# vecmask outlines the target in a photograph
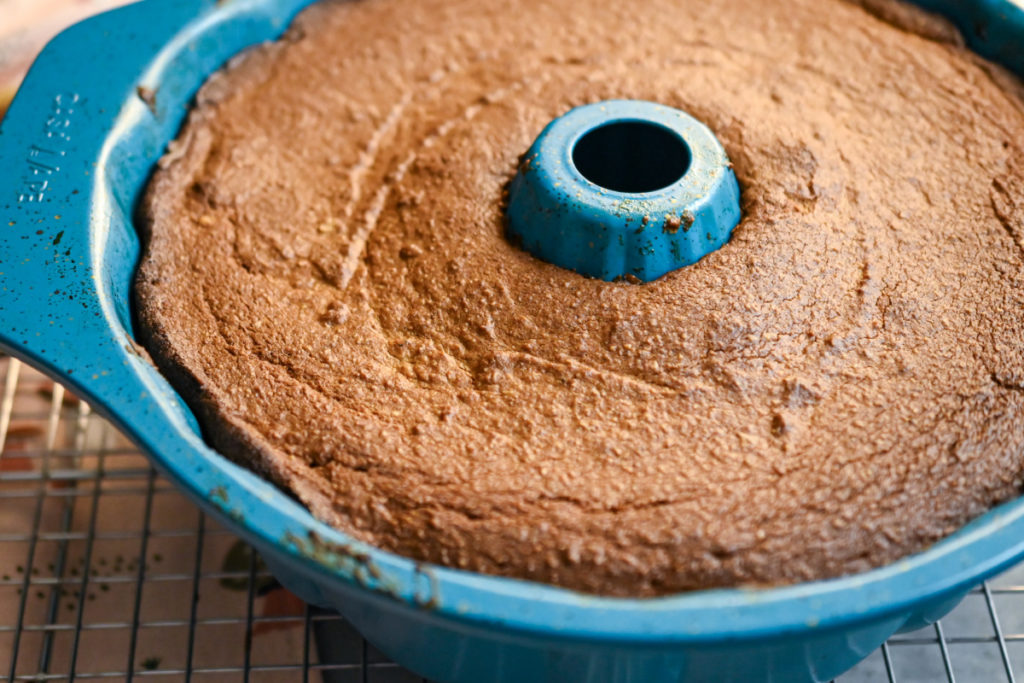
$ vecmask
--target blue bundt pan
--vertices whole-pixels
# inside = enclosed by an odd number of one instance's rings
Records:
[[[442,681],[825,681],[853,666],[897,630],[918,628],[946,614],[973,585],[1024,558],[1024,498],[1002,505],[930,549],[883,568],[838,579],[765,590],[713,590],[645,600],[599,598],[539,584],[423,565],[364,545],[316,521],[301,505],[258,477],[218,455],[203,442],[190,410],[134,344],[129,304],[131,279],[140,247],[131,216],[151,168],[179,128],[194,93],[206,77],[242,48],[278,36],[308,0],[151,0],[87,20],[58,36],[37,60],[0,127],[0,346],[78,391],[146,451],[159,470],[202,507],[258,548],[277,578],[307,601],[338,609],[380,650],[422,675]],[[952,16],[974,48],[1024,75],[1024,9],[1005,0],[930,0],[921,4]]]

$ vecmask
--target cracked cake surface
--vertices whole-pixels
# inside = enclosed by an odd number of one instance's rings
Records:
[[[967,51],[946,24],[906,6],[880,2],[725,0],[713,3],[643,0],[628,2],[452,0],[321,2],[302,13],[281,41],[250,50],[210,79],[151,182],[139,217],[145,245],[135,290],[140,338],[161,369],[193,408],[211,445],[290,490],[319,518],[368,543],[421,560],[611,595],[646,596],[714,586],[774,585],[861,571],[926,548],[993,505],[1019,494],[1024,466],[1024,109],[1016,81]],[[596,281],[536,260],[504,236],[503,191],[521,155],[548,121],[577,105],[612,98],[653,100],[689,112],[712,128],[728,152],[741,185],[743,218],[727,245],[694,264],[646,284]]]

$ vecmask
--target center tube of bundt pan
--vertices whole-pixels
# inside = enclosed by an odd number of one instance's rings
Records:
[[[510,239],[537,258],[587,276],[608,281],[624,278],[647,282],[695,262],[724,245],[740,219],[739,186],[724,148],[705,125],[678,109],[646,101],[609,100],[576,108],[550,122],[527,151],[509,188],[507,227]]]

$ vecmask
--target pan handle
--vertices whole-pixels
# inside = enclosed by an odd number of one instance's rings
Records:
[[[212,452],[202,439],[194,415],[135,343],[132,332],[131,289],[140,243],[133,224],[134,206],[157,159],[178,130],[195,92],[207,76],[244,48],[277,37],[309,0],[150,0],[96,16],[66,30],[47,45],[34,63],[0,126],[0,349],[33,365],[69,387],[133,439],[162,471],[208,510],[233,515],[254,495],[289,513],[239,531],[266,544],[288,532],[304,536],[308,514],[270,484]]]
[[[170,407],[197,432],[191,413],[144,357],[133,341],[130,291],[140,245],[132,220],[135,205],[152,167],[179,128],[195,92],[206,76],[246,47],[278,36],[308,0],[245,1],[191,0],[155,0],[113,10],[78,23],[54,38],[36,59],[0,127],[0,347],[55,377],[107,412],[113,412],[120,395],[130,394],[129,413],[141,394],[161,393],[160,405]]]
[[[203,441],[194,415],[133,340],[130,300],[139,243],[132,219],[136,202],[154,164],[177,131],[200,82],[246,46],[277,37],[309,0],[152,0],[94,17],[61,33],[39,55],[0,126],[0,349],[33,365],[74,390],[146,451],[154,465],[197,503],[255,545],[288,549],[276,557],[282,571],[297,577],[328,571],[351,583],[357,567],[343,564],[326,568],[283,539],[325,538],[362,550],[363,546],[314,520],[302,506],[262,478],[214,453]],[[319,595],[309,579],[296,579],[293,587],[307,595]],[[414,602],[414,589],[404,592]]]

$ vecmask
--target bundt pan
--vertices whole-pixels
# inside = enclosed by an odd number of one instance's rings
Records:
[[[150,0],[87,20],[58,36],[37,59],[0,129],[0,346],[72,387],[135,441],[161,471],[197,503],[257,548],[280,581],[308,602],[337,609],[383,652],[416,672],[439,681],[826,681],[850,668],[896,631],[919,628],[945,615],[975,584],[1024,558],[1024,498],[1005,503],[924,552],[863,574],[781,588],[703,591],[652,599],[603,599],[534,583],[425,565],[364,545],[316,521],[305,508],[270,484],[214,452],[203,442],[194,416],[133,340],[130,286],[140,248],[132,213],[151,169],[177,131],[201,82],[240,49],[278,36],[310,0]],[[951,17],[975,50],[1024,76],[1024,9],[1008,0],[928,0],[920,4]]]

